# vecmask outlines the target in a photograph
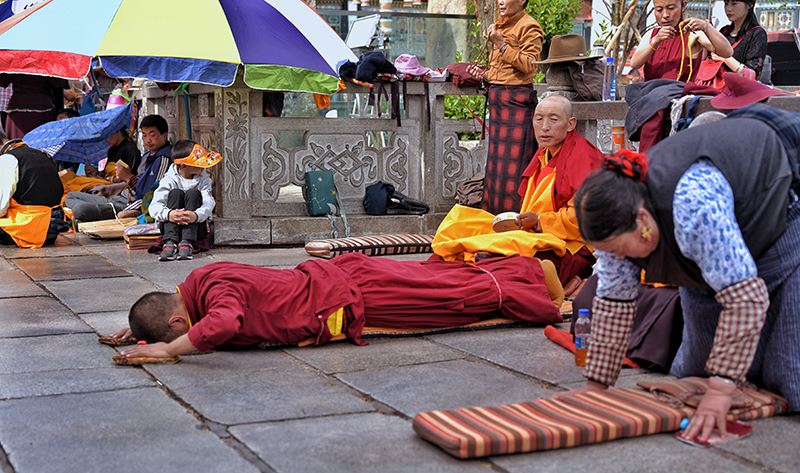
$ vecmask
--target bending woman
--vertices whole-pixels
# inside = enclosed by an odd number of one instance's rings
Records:
[[[670,79],[688,82],[694,79],[703,58],[703,52],[713,53],[723,59],[731,56],[733,51],[728,41],[708,21],[696,18],[683,19],[687,4],[686,0],[654,0],[654,13],[659,26],[643,37],[631,60],[631,68],[636,69],[644,66],[644,80],[661,79]]]
[[[793,411],[800,409],[800,321],[800,207],[792,187],[792,175],[786,149],[780,137],[765,120],[750,118],[730,118],[681,132],[651,148],[647,156],[627,151],[607,159],[604,169],[589,177],[575,196],[576,212],[582,237],[596,249],[599,282],[593,306],[593,331],[585,374],[589,381],[579,391],[604,389],[617,381],[634,317],[640,270],[645,269],[648,280],[678,285],[685,323],[681,342],[670,372],[676,376],[711,376],[709,388],[698,407],[686,436],[707,439],[715,426],[725,432],[725,418],[738,384],[750,380],[786,397]],[[748,136],[748,140],[731,140],[730,136]]]

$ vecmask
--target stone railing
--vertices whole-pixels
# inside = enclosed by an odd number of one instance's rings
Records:
[[[431,83],[426,96],[422,82],[407,83],[401,126],[384,114],[382,118],[271,118],[262,116],[262,93],[242,86],[219,89],[192,86],[190,107],[193,136],[196,141],[223,152],[224,161],[214,172],[216,198],[215,238],[218,244],[294,244],[331,235],[328,218],[307,216],[300,189],[307,170],[327,169],[332,171],[354,235],[403,232],[432,233],[453,204],[457,186],[483,169],[486,157],[486,142],[459,142],[458,133],[481,131],[475,120],[444,120],[444,96],[464,93],[448,83]],[[428,203],[432,212],[424,216],[395,216],[377,217],[365,215],[362,204],[365,186],[380,180],[392,184],[398,191]],[[574,104],[580,132],[603,148],[609,148],[611,120],[623,120],[626,108],[623,102]],[[183,98],[152,91],[144,94],[143,113],[159,113],[169,121],[173,139],[186,138]],[[350,85],[348,92],[368,92]]]

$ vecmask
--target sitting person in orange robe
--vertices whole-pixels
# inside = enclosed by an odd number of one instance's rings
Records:
[[[574,194],[588,175],[601,164],[602,152],[575,131],[577,119],[573,116],[571,101],[561,96],[550,96],[540,101],[534,113],[533,124],[535,135],[540,147],[523,173],[519,193],[523,197],[520,212],[509,231],[497,231],[492,227],[495,216],[482,210],[456,205],[445,218],[438,229],[432,245],[435,254],[449,261],[457,260],[474,261],[478,252],[486,252],[505,255],[518,254],[553,260],[557,267],[560,279],[563,285],[576,276],[584,278],[591,274],[591,264],[595,260],[579,234],[573,200]]]
[[[12,245],[23,248],[39,248],[46,244],[53,244],[58,234],[57,228],[51,225],[51,211],[58,206],[64,189],[59,178],[55,162],[45,153],[27,146],[23,141],[17,139],[9,141],[4,133],[0,130],[0,245]]]

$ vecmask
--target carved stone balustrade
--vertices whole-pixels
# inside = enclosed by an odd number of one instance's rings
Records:
[[[264,117],[262,113],[262,93],[237,84],[229,88],[191,87],[190,114],[194,139],[223,153],[224,161],[214,172],[217,207],[215,214],[215,240],[221,245],[271,245],[294,244],[330,236],[330,223],[326,217],[308,217],[300,190],[307,170],[325,169],[332,170],[353,235],[388,233],[433,233],[443,217],[453,204],[457,185],[483,170],[486,157],[486,142],[462,142],[458,133],[481,131],[475,120],[444,120],[444,96],[465,94],[448,83],[430,83],[427,96],[422,82],[407,83],[400,126],[385,113],[380,117],[308,118]],[[398,191],[428,203],[432,212],[424,216],[369,216],[364,213],[362,203],[365,187],[379,180],[392,184]],[[575,103],[575,113],[579,120],[579,132],[602,147],[609,147],[611,120],[623,120],[626,108],[624,102],[608,103]],[[173,138],[186,137],[183,98],[156,92],[145,95],[143,113],[159,113],[169,121]],[[367,93],[367,89],[349,85],[347,93]]]

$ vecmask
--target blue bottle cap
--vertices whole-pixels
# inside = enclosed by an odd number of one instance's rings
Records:
[[[614,58],[612,57],[608,57],[607,59],[606,57],[606,62],[609,63],[614,63]]]
[[[690,420],[687,418],[683,418],[681,421],[679,426],[681,430],[685,430],[689,425],[690,424]]]
[[[578,316],[581,317],[588,317],[590,314],[589,309],[583,308],[582,308],[578,310]]]

